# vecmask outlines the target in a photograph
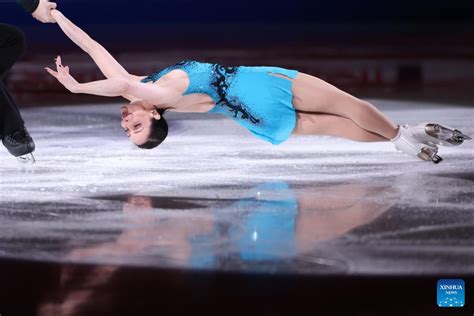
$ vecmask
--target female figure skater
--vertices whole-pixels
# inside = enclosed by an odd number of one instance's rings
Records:
[[[392,141],[397,149],[426,161],[438,163],[442,160],[437,154],[439,145],[457,145],[470,138],[458,131],[432,123],[422,124],[415,126],[398,126],[368,102],[356,98],[315,77],[292,70],[275,67],[226,67],[216,64],[193,61],[183,61],[149,76],[138,76],[130,74],[100,45],[58,11],[53,9],[52,16],[67,36],[82,49],[91,56],[107,79],[88,83],[79,83],[69,74],[69,67],[63,65],[60,57],[55,58],[57,70],[45,69],[71,92],[113,97],[121,96],[129,100],[130,104],[122,107],[122,126],[131,141],[141,148],[151,149],[159,145],[167,137],[168,127],[163,115],[166,110],[181,112],[209,112],[227,115],[249,130],[255,136],[276,145],[284,142],[292,134],[317,135],[329,135],[363,142]]]

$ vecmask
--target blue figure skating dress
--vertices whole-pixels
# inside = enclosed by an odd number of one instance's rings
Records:
[[[184,95],[199,93],[207,94],[214,100],[215,105],[209,112],[222,114],[230,117],[257,137],[273,144],[279,144],[288,139],[296,125],[296,113],[292,103],[292,81],[297,75],[298,71],[275,67],[250,67],[246,66],[232,67],[225,67],[218,64],[206,63],[186,60],[164,69],[145,78],[142,82],[154,82],[173,70],[178,69],[185,71],[189,78],[189,85]],[[280,78],[271,74],[283,75],[291,79]]]
[[[251,197],[241,199],[216,213],[216,223],[212,231],[201,235],[190,236],[188,240],[191,247],[189,262],[193,268],[213,268],[218,267],[227,261],[229,256],[244,266],[248,263],[252,263],[264,261],[273,262],[296,257],[298,253],[295,230],[298,212],[298,202],[294,192],[286,182],[277,182],[258,185],[247,193]],[[253,198],[257,192],[261,192],[264,199]]]

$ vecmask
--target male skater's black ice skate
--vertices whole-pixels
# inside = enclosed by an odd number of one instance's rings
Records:
[[[3,145],[6,147],[10,154],[16,157],[20,162],[27,163],[35,163],[35,159],[32,153],[35,149],[35,144],[32,138],[24,126],[21,127],[21,128],[12,133],[5,136],[2,141]]]

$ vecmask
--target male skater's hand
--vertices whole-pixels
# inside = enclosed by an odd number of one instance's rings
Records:
[[[35,11],[31,15],[37,20],[44,23],[56,23],[52,16],[51,15],[51,10],[55,9],[57,6],[57,4],[53,2],[49,2],[48,0],[39,0],[39,4]]]

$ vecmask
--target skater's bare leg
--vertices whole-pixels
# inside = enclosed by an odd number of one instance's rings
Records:
[[[349,119],[366,131],[378,134],[390,140],[397,135],[398,127],[394,122],[387,117],[374,106],[347,93],[320,79],[300,72],[293,81],[293,94],[294,96],[293,103],[296,109],[306,112],[326,113],[344,117]]]
[[[379,142],[388,141],[388,139],[380,135],[368,131],[362,128],[349,119],[344,117],[334,115],[319,113],[305,113],[297,112],[297,123],[294,132],[295,134],[310,135],[322,135],[339,137],[362,142]]]

